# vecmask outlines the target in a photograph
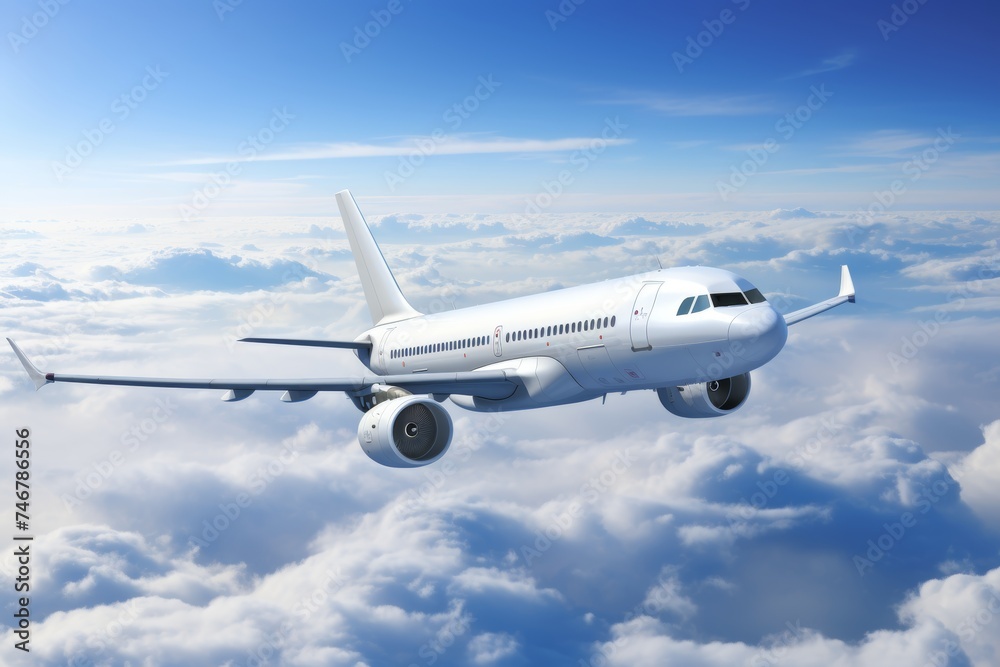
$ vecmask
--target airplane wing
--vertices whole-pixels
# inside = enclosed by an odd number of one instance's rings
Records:
[[[399,387],[416,394],[455,394],[500,399],[510,396],[518,386],[517,380],[501,370],[455,372],[447,373],[420,373],[393,375],[369,375],[346,378],[288,379],[216,379],[97,376],[42,372],[33,364],[12,339],[6,338],[38,390],[46,384],[58,382],[107,385],[230,390],[223,398],[228,401],[240,400],[259,390],[288,392],[286,401],[302,400],[322,391],[360,392],[374,385],[389,385]]]
[[[855,303],[855,288],[847,265],[842,265],[840,290],[837,296],[814,305],[784,315],[786,325],[791,325],[833,308],[847,302]]]

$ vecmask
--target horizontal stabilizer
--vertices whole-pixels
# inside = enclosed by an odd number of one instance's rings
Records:
[[[298,346],[321,347],[364,350],[370,351],[372,347],[371,342],[340,341],[297,339],[265,338],[252,337],[240,339],[238,342],[246,342]]]

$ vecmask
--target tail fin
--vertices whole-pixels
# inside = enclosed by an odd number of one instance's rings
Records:
[[[374,324],[379,325],[398,321],[421,315],[407,301],[402,293],[349,190],[343,190],[335,195]]]

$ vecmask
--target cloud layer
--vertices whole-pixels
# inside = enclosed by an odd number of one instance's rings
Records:
[[[10,664],[161,664],[165,665],[590,664],[944,664],[991,665],[996,654],[1000,605],[1000,517],[995,490],[1000,469],[1000,364],[993,361],[1000,300],[995,214],[904,213],[867,218],[794,208],[729,214],[417,215],[404,211],[371,222],[402,287],[416,306],[428,313],[672,265],[702,264],[726,267],[750,279],[783,311],[832,295],[841,263],[851,264],[860,301],[792,328],[785,352],[755,375],[752,397],[738,414],[697,424],[669,416],[649,391],[610,397],[605,402],[494,416],[452,410],[457,438],[443,462],[422,470],[388,470],[366,459],[355,439],[359,411],[339,395],[286,406],[267,394],[226,405],[210,392],[52,386],[35,395],[11,354],[0,377],[4,424],[32,428],[34,545],[32,658],[5,653]],[[366,328],[367,311],[339,220],[335,219],[30,224],[2,250],[0,325],[41,365],[56,371],[132,374],[302,377],[356,374],[361,367],[348,352],[251,347],[235,343],[243,335],[345,337]],[[10,556],[0,559],[3,587],[13,587]]]

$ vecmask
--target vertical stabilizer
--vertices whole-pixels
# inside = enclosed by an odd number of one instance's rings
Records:
[[[406,300],[402,293],[349,190],[343,190],[335,195],[374,324],[379,325],[398,321],[421,315]]]

